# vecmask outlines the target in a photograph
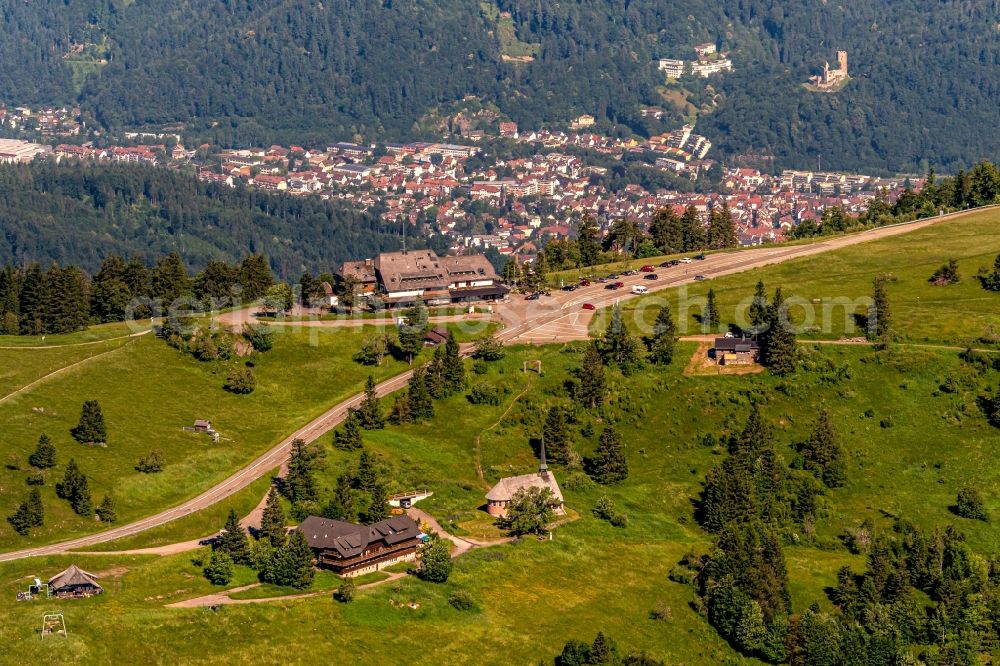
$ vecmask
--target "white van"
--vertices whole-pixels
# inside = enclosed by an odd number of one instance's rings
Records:
[[[633,285],[631,288],[631,292],[634,294],[644,294],[648,293],[648,288],[644,286],[640,285]]]

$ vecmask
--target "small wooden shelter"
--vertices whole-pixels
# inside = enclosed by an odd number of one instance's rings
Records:
[[[89,597],[103,592],[103,588],[98,584],[96,578],[91,574],[80,569],[75,564],[50,579],[48,584],[51,595],[60,598],[80,598]]]

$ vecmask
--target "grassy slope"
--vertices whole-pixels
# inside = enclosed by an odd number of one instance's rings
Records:
[[[723,324],[739,323],[738,306],[749,304],[757,280],[763,280],[770,293],[780,285],[786,297],[797,297],[810,305],[815,298],[827,303],[836,298],[858,299],[870,296],[873,278],[880,273],[890,273],[898,279],[888,285],[895,330],[901,339],[914,342],[937,342],[962,345],[974,342],[982,333],[987,324],[1000,325],[1000,295],[982,289],[975,275],[980,266],[991,266],[1000,250],[1000,212],[988,211],[944,222],[899,236],[863,244],[699,283],[628,302],[624,306],[627,322],[638,316],[652,322],[657,309],[648,307],[667,298],[677,314],[681,298],[702,299],[710,288],[715,290]],[[819,338],[834,338],[864,334],[845,326],[852,321],[843,307],[831,308],[828,330],[822,330],[822,305],[816,305],[818,330],[809,331],[808,335]],[[941,287],[930,284],[927,278],[951,257],[958,260],[962,281],[956,285]],[[693,303],[679,322],[683,334],[698,334],[701,330],[695,317],[701,308]],[[792,308],[792,319],[797,323],[802,321],[804,309]],[[592,331],[601,331],[602,322],[599,316],[592,325]]]
[[[122,522],[137,518],[191,497],[222,478],[340,400],[358,391],[370,370],[349,360],[368,329],[312,329],[298,332],[279,331],[274,349],[257,360],[258,389],[250,396],[235,396],[222,390],[227,366],[195,361],[150,336],[135,339],[117,349],[100,360],[60,374],[0,405],[0,420],[5,424],[1,454],[8,465],[0,471],[0,515],[8,515],[28,491],[23,482],[29,471],[26,460],[41,432],[49,434],[56,444],[59,467],[47,473],[43,494],[47,523],[29,539],[15,535],[5,520],[0,525],[0,547],[11,548],[64,538],[99,529],[92,519],[76,517],[54,494],[54,485],[71,456],[89,477],[95,505],[107,491],[114,494]],[[1,365],[20,363],[18,372],[2,378],[8,387],[33,378],[42,370],[31,367],[52,356],[72,361],[78,353],[92,354],[100,345],[52,350],[0,350]],[[108,448],[86,448],[72,441],[69,431],[78,418],[83,400],[99,399],[107,421],[109,436]],[[154,448],[163,449],[168,465],[161,474],[142,475],[132,469],[138,458]],[[221,443],[181,430],[198,418],[209,418],[224,437]],[[391,361],[374,372],[381,378],[403,371],[406,363]]]
[[[566,470],[557,470],[569,506],[580,518],[558,529],[555,542],[528,541],[462,556],[451,582],[439,587],[408,578],[364,593],[351,606],[334,605],[326,595],[298,602],[224,608],[220,613],[161,609],[163,601],[195,596],[211,589],[190,563],[191,555],[155,560],[125,558],[81,560],[92,571],[122,565],[131,569],[121,578],[108,577],[110,595],[89,601],[48,604],[68,610],[72,640],[57,653],[48,643],[29,641],[40,607],[11,601],[27,574],[53,574],[70,559],[20,561],[0,567],[0,608],[10,619],[0,630],[0,641],[24,643],[25,657],[96,663],[123,651],[154,662],[245,659],[267,662],[280,658],[286,643],[296,644],[296,659],[316,659],[332,651],[383,645],[387,651],[407,650],[417,635],[422,649],[412,654],[415,663],[455,663],[467,658],[473,644],[480,663],[532,663],[555,654],[568,637],[590,638],[601,628],[623,645],[644,648],[668,663],[717,664],[732,653],[690,607],[691,588],[668,581],[668,571],[688,549],[707,549],[711,538],[693,523],[691,504],[708,469],[722,458],[718,449],[701,445],[701,435],[740,427],[749,409],[748,391],[766,396],[765,416],[777,427],[778,450],[787,461],[794,455],[791,445],[805,436],[818,406],[829,405],[849,459],[849,485],[827,494],[814,541],[786,548],[794,608],[801,611],[814,601],[828,605],[823,590],[845,563],[861,571],[864,559],[848,554],[834,537],[867,517],[887,526],[886,514],[900,515],[924,525],[956,522],[977,550],[990,553],[1000,545],[1000,526],[955,518],[948,509],[960,484],[971,482],[982,490],[994,515],[1000,510],[1000,471],[985,464],[1000,438],[968,404],[971,397],[935,393],[944,377],[962,371],[953,352],[904,350],[881,354],[855,347],[806,349],[810,366],[790,389],[770,376],[685,378],[679,373],[695,345],[685,344],[673,368],[612,381],[613,399],[603,416],[617,420],[627,446],[632,474],[626,483],[610,489],[573,486]],[[485,377],[511,389],[502,407],[467,407],[460,394],[440,403],[435,422],[365,434],[369,444],[394,468],[396,485],[429,484],[436,494],[420,506],[471,531],[483,530],[486,522],[476,511],[486,486],[502,474],[530,471],[537,463],[528,444],[536,414],[555,400],[577,356],[558,347],[519,348]],[[628,528],[618,530],[592,517],[589,511],[601,494],[608,494],[631,519]],[[482,438],[486,484],[480,484],[475,473],[475,436],[496,422],[529,379],[532,387],[501,425]],[[483,610],[462,615],[446,604],[449,592],[459,588],[470,591]],[[523,375],[518,369],[524,358],[543,358],[545,376]],[[345,454],[331,451],[326,484],[349,462]],[[650,621],[648,611],[661,601],[672,608],[668,622]],[[846,366],[852,379],[836,383],[828,368]],[[589,455],[597,438],[576,437],[578,451]],[[333,628],[322,641],[308,640],[318,626]],[[422,605],[416,612],[389,603],[414,600]],[[882,429],[879,421],[892,414],[894,426]]]

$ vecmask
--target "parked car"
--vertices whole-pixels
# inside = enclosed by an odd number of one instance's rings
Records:
[[[678,266],[680,263],[680,261],[675,259],[670,261],[670,266]]]
[[[640,268],[640,272],[649,273],[653,272],[655,270],[653,265],[645,265]]]
[[[682,263],[687,264],[692,263],[692,259],[688,257],[686,257],[679,260],[681,264]]]
[[[582,306],[583,309],[588,310],[596,310],[596,306],[594,304],[588,303],[584,303]]]
[[[642,295],[648,293],[648,288],[642,285],[633,285],[631,289],[631,293],[636,294]]]
[[[597,282],[603,284],[608,282],[609,280],[609,278],[603,277],[597,279]]]
[[[638,274],[638,271],[630,269],[623,272],[622,275],[627,276],[633,276]]]
[[[569,284],[562,287],[563,292],[564,291],[570,291],[568,292],[574,291],[578,288],[576,284]]]
[[[644,276],[645,281],[646,280],[656,280],[659,278],[658,274],[654,273],[649,273]]]
[[[673,261],[668,260],[667,261],[661,262],[658,267],[664,268],[669,267],[674,265]]]
[[[525,300],[537,300],[539,299],[541,294],[537,292],[536,292],[527,296]]]
[[[580,287],[587,287],[591,286],[591,282],[587,279],[583,279],[578,283]]]
[[[702,275],[696,275],[695,278],[696,281],[704,281],[706,278],[706,276]]]
[[[619,278],[619,275],[616,273],[612,273],[614,274],[607,275],[608,279],[615,280]]]
[[[696,261],[697,260],[704,260],[706,257],[704,253],[701,253],[695,256]]]

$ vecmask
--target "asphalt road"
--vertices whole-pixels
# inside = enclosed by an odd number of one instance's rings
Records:
[[[710,254],[703,260],[657,271],[663,275],[659,281],[645,281],[641,275],[622,278],[626,288],[614,291],[606,290],[600,284],[570,292],[559,291],[537,301],[526,301],[519,296],[498,307],[497,313],[505,327],[496,336],[506,344],[530,342],[550,342],[554,340],[535,337],[536,332],[569,316],[579,315],[583,303],[591,303],[597,308],[607,307],[618,301],[636,297],[628,291],[632,284],[644,284],[652,292],[693,282],[695,276],[716,277],[913,231],[936,223],[978,211],[968,211],[906,224],[880,228],[848,236],[834,237],[806,245],[788,246],[777,245],[738,251]],[[243,489],[284,462],[294,439],[313,441],[339,424],[346,417],[347,409],[357,407],[364,397],[358,394],[333,407],[286,438],[233,475],[186,502],[146,518],[101,532],[57,543],[14,551],[0,554],[0,561],[62,553],[137,534],[208,507]],[[413,371],[408,371],[377,384],[378,395],[383,396],[405,387]],[[470,352],[467,344],[462,353]]]

